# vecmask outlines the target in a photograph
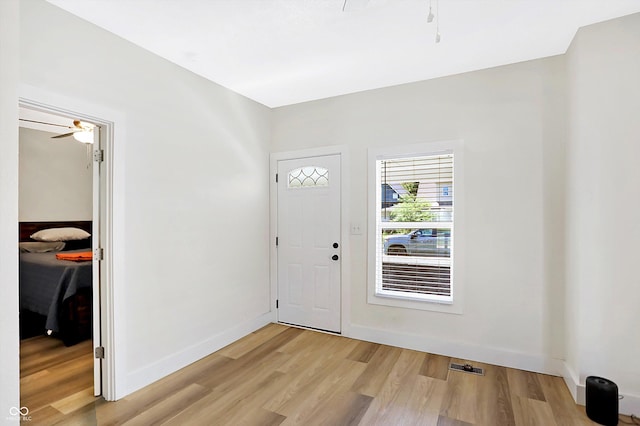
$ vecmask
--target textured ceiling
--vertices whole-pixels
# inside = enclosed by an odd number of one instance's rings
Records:
[[[438,0],[431,0],[437,19],[427,24],[430,0],[271,0],[47,0],[58,6],[208,79],[270,107],[274,107],[476,70],[564,53],[579,27],[640,11],[640,0]],[[436,26],[438,20],[442,42],[435,44]]]

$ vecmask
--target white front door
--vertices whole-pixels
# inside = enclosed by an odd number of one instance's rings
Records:
[[[341,209],[340,154],[278,161],[277,208],[278,266],[278,321],[286,323],[335,332],[341,332],[341,264],[340,213]]]

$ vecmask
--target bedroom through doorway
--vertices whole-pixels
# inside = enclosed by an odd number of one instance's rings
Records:
[[[101,360],[95,357],[96,349],[101,347],[100,325],[101,237],[101,218],[104,205],[101,201],[101,168],[103,157],[99,125],[79,117],[21,105],[19,112],[19,181],[18,226],[19,230],[20,360],[20,392],[21,406],[40,419],[50,415],[53,422],[58,414],[92,403],[101,392]]]

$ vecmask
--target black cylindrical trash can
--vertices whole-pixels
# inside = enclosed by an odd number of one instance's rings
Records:
[[[588,417],[593,421],[606,426],[614,426],[618,424],[618,386],[613,382],[604,378],[593,376],[586,377],[586,412]]]

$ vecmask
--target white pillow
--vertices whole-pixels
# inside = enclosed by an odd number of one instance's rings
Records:
[[[81,240],[89,238],[92,235],[82,229],[71,227],[66,227],[62,228],[52,228],[39,231],[31,235],[31,238],[37,241],[60,241]]]

